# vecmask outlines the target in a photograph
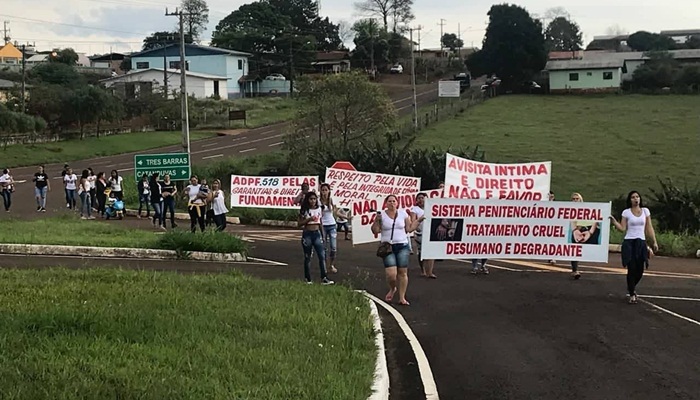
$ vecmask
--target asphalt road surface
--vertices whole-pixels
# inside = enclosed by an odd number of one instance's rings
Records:
[[[639,288],[643,301],[637,305],[626,305],[624,269],[619,268],[619,255],[610,253],[609,264],[584,264],[582,280],[571,281],[566,264],[553,266],[533,261],[491,262],[491,275],[471,276],[469,263],[454,261],[436,263],[437,280],[420,278],[413,257],[408,292],[409,307],[394,305],[407,320],[426,353],[442,399],[622,399],[700,399],[700,322],[700,260],[655,258]],[[235,264],[105,259],[95,260],[16,256],[0,257],[0,265],[23,267],[69,266],[73,267],[116,266],[190,272],[216,272],[234,268],[261,278],[303,280],[302,256],[299,231],[246,226],[230,226],[229,231],[243,236],[252,244],[252,258],[249,263]],[[382,266],[374,254],[375,245],[352,246],[351,242],[340,239],[339,244],[338,274],[332,276],[336,283],[364,289],[380,298],[386,293]],[[421,398],[422,388],[410,348],[388,313],[382,313],[383,324],[387,327],[387,350],[392,382],[392,399],[412,400]],[[147,225],[147,221],[125,220],[111,222]],[[313,259],[312,274],[318,280],[317,259]]]

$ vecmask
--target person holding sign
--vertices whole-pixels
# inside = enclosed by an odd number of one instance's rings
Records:
[[[407,271],[410,253],[408,245],[408,233],[415,231],[425,218],[424,216],[413,221],[405,210],[397,208],[398,200],[396,196],[390,194],[386,199],[386,210],[378,211],[371,228],[374,234],[381,234],[381,242],[376,255],[382,258],[385,269],[386,280],[390,290],[385,297],[386,302],[391,302],[397,290],[397,280],[398,282],[399,304],[409,306],[409,302],[405,298],[408,282],[408,276]]]
[[[627,201],[627,208],[622,213],[622,219],[620,223],[611,214],[610,218],[615,228],[622,232],[626,232],[622,245],[621,256],[623,265],[627,270],[627,284],[628,288],[629,304],[636,304],[638,300],[635,288],[641,280],[645,269],[648,265],[649,258],[653,253],[646,243],[646,237],[650,237],[652,242],[653,252],[659,251],[652,222],[648,208],[644,207],[641,196],[637,191],[632,191],[628,194]]]
[[[600,228],[597,221],[571,221],[571,237],[570,239],[571,243],[588,244],[597,244],[600,236]],[[581,275],[578,269],[578,261],[571,261],[572,274],[572,278],[576,280],[580,279]],[[571,200],[574,202],[583,202],[582,194],[575,192],[571,196]]]
[[[428,277],[432,279],[437,279],[437,276],[433,274],[434,264],[435,260],[421,260],[421,248],[423,228],[423,224],[421,221],[415,231],[415,239],[418,252],[419,265],[421,270],[421,276]],[[411,210],[411,215],[412,221],[416,221],[421,218],[424,218],[424,207],[426,194],[421,192],[417,194],[415,204]]]
[[[310,272],[312,250],[315,250],[319,260],[319,264],[322,282],[322,285],[332,285],[335,283],[328,279],[325,264],[325,253],[323,241],[323,232],[322,221],[323,207],[319,204],[317,195],[313,192],[308,192],[301,204],[298,226],[303,228],[302,237],[302,245],[304,253],[304,273],[307,284],[313,284]]]

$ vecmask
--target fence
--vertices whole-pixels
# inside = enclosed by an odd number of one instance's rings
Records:
[[[427,106],[418,109],[417,122],[415,128],[413,122],[413,117],[402,121],[398,126],[397,130],[400,134],[409,136],[426,128],[438,122],[456,117],[456,115],[461,114],[473,106],[481,103],[486,100],[486,96],[478,88],[471,88],[464,92],[459,99],[453,98],[440,98],[437,103]]]

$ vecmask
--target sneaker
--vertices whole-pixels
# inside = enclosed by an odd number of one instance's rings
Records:
[[[308,285],[312,285],[313,283],[313,281],[306,281],[307,286]]]
[[[67,202],[66,207],[70,209],[71,207],[70,203],[68,203]]]
[[[483,274],[488,275],[489,273],[489,271],[487,267],[483,266],[482,268],[481,266],[480,272]]]
[[[46,208],[42,207],[40,211],[42,212],[46,212]]]
[[[635,295],[630,296],[628,302],[630,304],[637,304],[638,301],[636,293]]]
[[[323,285],[334,285],[334,281],[331,280],[327,278],[324,278],[321,283]]]
[[[41,207],[37,207],[36,211],[39,212],[41,211]]]
[[[479,271],[479,270],[475,268],[471,270],[471,274],[473,275],[477,275]]]
[[[576,280],[580,279],[581,275],[580,272],[576,271],[578,272],[572,272],[572,276],[574,280]]]
[[[80,219],[83,220],[87,220],[87,218],[83,216],[81,216]]]

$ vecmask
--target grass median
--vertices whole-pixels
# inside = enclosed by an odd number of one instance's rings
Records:
[[[56,162],[65,162],[97,157],[108,156],[162,147],[181,143],[182,137],[180,132],[160,132],[136,132],[113,135],[96,138],[92,137],[81,140],[75,139],[56,142],[32,144],[22,144],[10,145],[0,150],[5,167],[16,167],[46,164]],[[216,136],[216,132],[196,131],[191,133],[189,137],[192,141]]]
[[[187,275],[114,269],[70,270],[56,268],[47,270],[0,270],[0,371],[3,399],[61,400],[87,398],[152,399],[264,399],[269,400],[308,399],[365,399],[370,395],[376,352],[367,301],[360,295],[341,287],[326,287],[283,281],[262,281],[234,273],[211,275]]]
[[[68,215],[33,220],[9,219],[0,221],[0,243],[14,243],[33,244],[110,247],[143,248],[184,251],[182,252],[199,251],[221,253],[247,253],[249,247],[241,238],[224,233],[210,231],[194,234],[185,230],[176,230],[155,233],[147,230],[125,227],[118,221],[109,222],[80,220]]]

